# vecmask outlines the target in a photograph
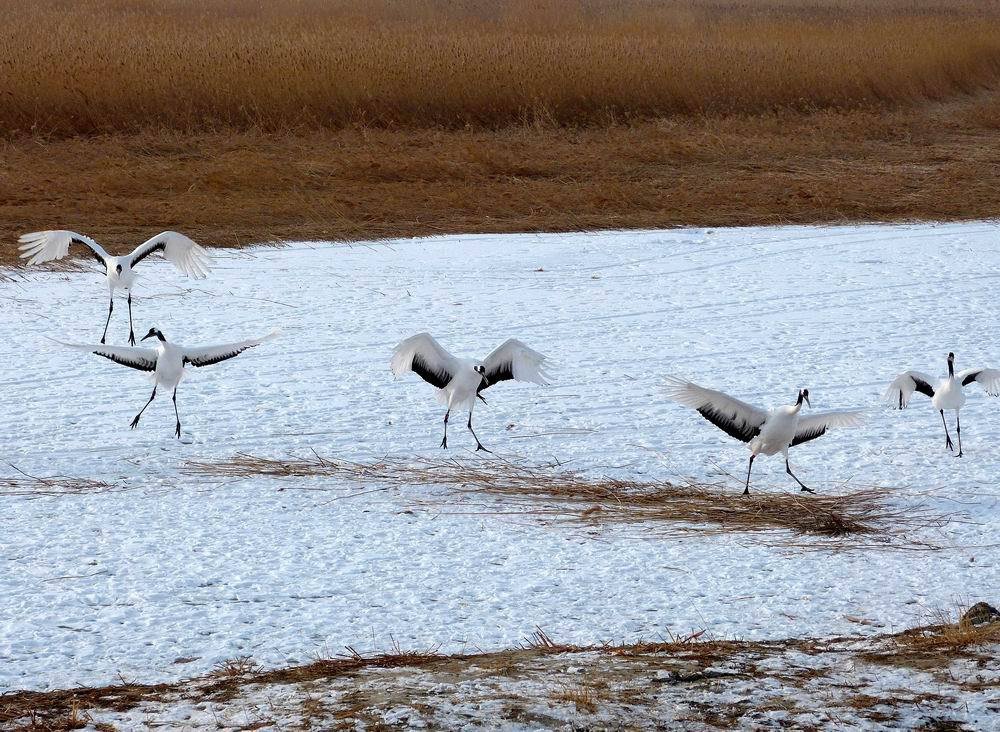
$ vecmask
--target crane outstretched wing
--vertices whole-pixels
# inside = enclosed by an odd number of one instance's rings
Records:
[[[760,429],[767,417],[766,411],[717,391],[705,388],[686,380],[671,376],[666,380],[666,395],[672,400],[696,410],[707,420],[731,436],[744,442],[748,442],[760,433]]]
[[[956,374],[956,378],[963,386],[968,385],[974,382],[978,382],[989,396],[996,396],[1000,395],[1000,370],[985,368],[979,369],[970,369],[964,370]]]
[[[164,231],[138,246],[129,256],[131,266],[134,267],[145,258],[158,251],[162,252],[164,257],[183,273],[195,279],[202,279],[207,276],[211,263],[211,258],[205,249],[184,234],[172,231]]]
[[[95,345],[78,344],[55,341],[63,345],[78,350],[94,354],[110,360],[118,364],[142,371],[151,372],[155,370],[157,359],[157,351],[153,349],[123,346]]]
[[[864,420],[864,413],[857,410],[846,410],[821,413],[800,417],[795,435],[790,445],[794,446],[814,439],[826,433],[828,429],[859,426]]]
[[[933,378],[916,371],[907,371],[898,376],[889,386],[883,396],[889,405],[896,409],[902,409],[906,407],[915,391],[930,397],[934,397]]]
[[[436,388],[445,388],[459,370],[458,360],[441,346],[430,334],[425,332],[409,337],[395,347],[390,363],[390,367],[395,376],[399,376],[407,371],[412,371]]]
[[[250,348],[254,347],[279,335],[279,331],[275,330],[263,337],[255,339],[250,339],[233,343],[199,347],[183,347],[184,363],[197,367],[201,367],[216,364],[235,357]]]
[[[507,380],[514,380],[546,385],[549,377],[545,370],[546,357],[532,349],[517,339],[509,339],[489,354],[483,362],[485,382],[480,385],[479,392],[500,381]]]
[[[61,259],[67,256],[71,244],[83,245],[89,249],[91,255],[103,265],[107,266],[108,253],[95,241],[89,237],[67,230],[50,230],[27,233],[18,238],[20,257],[28,260],[27,264],[32,265],[48,261]]]

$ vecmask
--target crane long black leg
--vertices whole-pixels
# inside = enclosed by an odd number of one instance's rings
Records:
[[[139,422],[140,418],[142,414],[149,405],[154,399],[156,395],[156,386],[154,386],[152,393],[148,401],[132,421],[130,425],[132,429],[136,428]]]
[[[109,310],[107,319],[103,334],[102,333],[101,344],[105,344],[106,340],[106,335],[110,321],[111,316],[113,311],[113,292],[109,301]]]
[[[446,413],[444,417],[444,435],[441,444],[441,448],[447,448],[447,430],[449,417],[450,413],[450,408]]]
[[[814,493],[814,491],[805,486],[794,474],[791,470],[789,462],[786,456],[786,470],[789,475],[800,485],[801,491],[812,493]]]
[[[954,447],[949,435],[945,418],[944,414],[943,410],[939,410],[942,418],[942,420],[946,435],[946,448],[953,451]]]
[[[752,468],[753,463],[756,456],[755,454],[751,454],[749,461],[746,483],[745,489],[743,495],[749,495],[749,488],[750,476]]]
[[[956,424],[958,444],[959,449],[957,457],[962,457],[963,455],[961,436],[960,417],[959,413],[956,409]]]
[[[130,345],[134,346],[136,342],[133,327],[131,303],[132,303],[131,293],[129,290],[127,299],[129,315],[129,324],[130,328],[129,339]]]
[[[173,391],[173,396],[172,398],[175,411],[176,425],[175,432],[175,436],[179,439],[181,435],[181,425],[177,408],[176,386]]]
[[[492,454],[492,451],[484,447],[481,443],[478,437],[473,429],[472,422],[472,411],[470,408],[468,424],[468,428],[476,440],[477,446],[476,451],[482,450]]]

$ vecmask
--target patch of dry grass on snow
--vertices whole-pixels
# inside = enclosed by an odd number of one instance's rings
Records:
[[[240,478],[263,476],[274,478],[328,477],[382,487],[433,485],[449,487],[449,493],[422,499],[422,503],[437,510],[469,511],[469,498],[476,500],[476,512],[505,513],[579,522],[588,525],[634,524],[646,527],[665,537],[671,535],[785,531],[792,537],[822,537],[829,540],[819,545],[792,539],[798,547],[850,549],[878,544],[910,549],[927,549],[932,547],[909,536],[920,529],[942,525],[948,518],[934,514],[921,505],[893,506],[889,490],[869,489],[834,495],[767,494],[759,491],[746,497],[720,485],[638,481],[580,474],[551,465],[526,465],[497,458],[472,461],[386,458],[371,464],[328,459],[317,454],[303,458],[269,458],[240,453],[229,460],[214,462],[189,461],[182,470],[189,475]]]
[[[965,699],[982,703],[998,685],[996,622],[990,631],[981,630],[973,641],[942,648],[917,671],[902,669],[882,683],[872,683],[866,664],[886,664],[885,659],[871,659],[872,650],[890,653],[904,638],[938,634],[940,627],[915,628],[901,634],[850,638],[749,641],[703,639],[703,633],[651,643],[574,646],[555,642],[540,630],[519,648],[494,652],[444,655],[431,651],[406,652],[396,646],[387,653],[365,656],[349,648],[347,654],[289,668],[263,670],[247,657],[236,659],[208,675],[168,684],[121,683],[104,687],[35,692],[23,691],[0,695],[0,726],[6,729],[64,730],[95,724],[112,730],[114,721],[221,726],[255,727],[295,725],[307,729],[362,723],[391,726],[409,718],[435,726],[473,721],[492,724],[505,720],[537,727],[558,727],[569,715],[578,723],[616,727],[625,721],[640,728],[661,726],[668,710],[673,722],[721,728],[762,723],[765,715],[780,715],[770,722],[809,728],[837,725],[897,724],[906,715],[956,723]],[[895,688],[895,683],[911,683],[921,688]]]

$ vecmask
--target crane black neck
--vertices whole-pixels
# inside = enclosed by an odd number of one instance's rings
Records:
[[[949,377],[954,377],[954,354],[950,353],[947,360],[948,366]]]
[[[155,337],[161,342],[165,342],[165,338],[162,332],[155,328],[151,328],[149,332],[141,340],[145,341],[147,339],[151,337]]]

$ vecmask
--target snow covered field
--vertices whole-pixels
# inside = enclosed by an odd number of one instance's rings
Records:
[[[155,324],[170,339],[193,345],[238,340],[282,327],[282,337],[223,364],[196,371],[177,390],[185,441],[174,440],[170,396],[160,394],[134,432],[127,425],[148,397],[150,385],[141,373],[55,345],[44,336],[96,343],[107,309],[103,278],[92,272],[24,272],[0,286],[2,475],[67,475],[112,481],[120,491],[77,495],[0,495],[0,689],[47,688],[188,677],[236,656],[251,655],[265,667],[296,663],[352,646],[363,652],[387,648],[491,649],[513,646],[539,626],[560,642],[632,641],[705,628],[716,637],[776,638],[881,632],[927,622],[935,612],[980,599],[997,601],[1000,404],[973,385],[963,415],[964,459],[946,453],[940,418],[920,394],[902,414],[880,406],[879,396],[892,377],[907,367],[941,375],[948,350],[955,350],[958,368],[999,365],[1000,226],[975,222],[943,225],[807,227],[453,237],[347,245],[319,243],[216,253],[216,267],[207,281],[188,281],[157,257],[146,261],[133,304],[139,336]],[[395,382],[387,366],[392,347],[402,338],[427,329],[454,353],[483,356],[509,336],[517,336],[555,361],[553,385],[500,384],[476,410],[476,433],[501,456],[639,479],[726,478],[739,492],[749,451],[690,411],[661,399],[661,379],[670,372],[764,405],[791,403],[799,387],[809,387],[814,410],[861,406],[872,410],[865,428],[830,434],[791,451],[792,467],[806,484],[825,494],[876,485],[894,489],[901,505],[921,503],[960,519],[922,537],[940,551],[799,552],[774,548],[747,534],[663,541],[634,526],[594,531],[498,516],[448,513],[420,503],[443,489],[414,485],[402,490],[316,478],[217,480],[182,473],[187,460],[222,460],[242,451],[264,456],[312,455],[370,462],[385,455],[440,457],[441,411],[429,386],[413,375]],[[760,459],[754,469],[756,491],[796,492],[780,458]],[[477,461],[463,419],[452,421],[449,456]],[[110,324],[109,343],[124,343],[127,325],[123,300]]]

